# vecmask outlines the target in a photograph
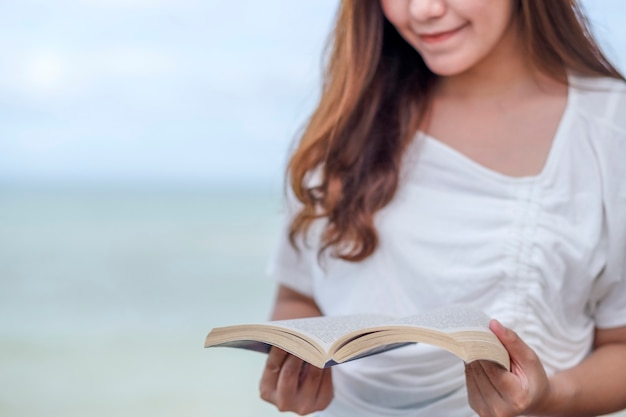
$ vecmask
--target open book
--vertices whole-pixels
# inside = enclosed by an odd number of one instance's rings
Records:
[[[483,312],[464,305],[453,305],[422,314],[399,318],[374,315],[328,316],[276,321],[256,324],[246,324],[213,328],[206,338],[205,347],[213,347],[217,346],[241,348],[268,353],[272,345],[278,347],[317,367],[322,368],[383,352],[412,343],[423,343],[434,345],[453,353],[466,362],[478,360],[489,360],[509,369],[510,361],[508,353],[501,343],[488,327],[490,319]]]

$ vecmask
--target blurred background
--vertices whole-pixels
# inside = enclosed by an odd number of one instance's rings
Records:
[[[0,415],[13,417],[178,416],[276,416],[280,413],[258,399],[257,386],[264,359],[261,354],[225,349],[203,350],[203,338],[211,327],[245,321],[263,321],[269,314],[274,287],[264,272],[280,229],[282,173],[290,144],[317,100],[321,54],[338,0],[221,0],[0,0]],[[626,64],[626,3],[621,0],[586,0],[583,4],[608,55],[624,71]]]

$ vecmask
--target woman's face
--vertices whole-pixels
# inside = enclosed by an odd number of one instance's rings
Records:
[[[428,67],[436,74],[443,76],[450,76],[463,73],[482,63],[497,50],[510,47],[513,42],[515,33],[513,28],[514,0],[380,0],[383,11],[386,17],[396,28],[403,38],[419,52]]]

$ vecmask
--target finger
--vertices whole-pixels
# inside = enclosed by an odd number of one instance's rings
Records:
[[[318,407],[319,397],[321,390],[321,386],[324,382],[324,376],[327,372],[323,369],[318,368],[312,365],[304,363],[300,377],[300,386],[298,394],[301,404],[307,408],[307,412],[317,411],[321,409]]]
[[[323,373],[323,369],[321,369],[307,363],[304,363],[302,367],[301,372],[299,378],[299,395],[305,398],[315,398],[319,389]]]
[[[526,412],[532,404],[535,398],[527,388],[535,383],[514,374],[493,363],[484,361],[479,361],[484,372],[488,377],[497,395],[491,396],[485,395],[485,400],[496,415],[526,415]]]
[[[334,393],[332,379],[332,373],[330,368],[322,369],[322,374],[318,389],[314,411],[320,411],[328,407],[334,396]]]
[[[476,365],[475,363],[466,364],[465,370],[468,401],[472,409],[481,417],[491,417],[491,410],[480,388],[475,369]]]
[[[511,359],[511,376],[515,376],[515,378],[505,378],[510,381],[514,379],[510,384],[517,384],[517,388],[523,392],[531,393],[533,385],[543,387],[548,386],[548,380],[543,365],[534,350],[527,345],[517,333],[510,329],[505,327],[496,320],[490,321],[490,328],[502,342],[504,346],[508,351]]]
[[[475,361],[466,366],[466,372],[469,372],[475,384],[476,388],[481,394],[483,397],[487,397],[491,395],[491,392],[495,390],[495,388],[492,383],[492,382],[486,374],[484,369],[479,362],[480,361]]]
[[[502,381],[503,377],[508,377],[515,380],[515,377],[509,372],[497,365],[487,361],[475,361],[469,367],[471,374],[476,385],[476,389],[480,394],[488,410],[487,415],[518,415],[512,412],[513,408],[511,401],[512,396],[516,394],[517,385],[514,384],[515,381]]]
[[[281,369],[284,362],[288,355],[286,352],[278,348],[272,347],[268,355],[260,383],[260,394],[262,399],[269,402],[274,403],[277,384]]]
[[[288,355],[281,368],[276,387],[276,400],[275,405],[278,407],[280,411],[291,411],[295,410],[295,407],[300,399],[297,395],[298,391],[298,386],[301,370],[304,362],[299,358],[292,355]]]
[[[498,320],[491,320],[489,327],[491,331],[495,334],[502,343],[510,355],[512,364],[512,372],[514,364],[520,365],[518,364],[532,363],[538,360],[536,355],[532,349],[520,338],[516,332],[504,326]]]
[[[482,365],[481,361],[474,361],[466,366],[466,372],[469,372],[473,379],[476,384],[477,389],[479,389],[483,397],[488,398],[486,397],[492,396],[495,391],[497,393],[496,387],[490,377],[486,372],[484,367]]]
[[[507,370],[496,364],[488,361],[477,361],[484,376],[489,381],[490,387],[483,391],[483,397],[489,407],[495,415],[519,415],[516,408],[520,405],[514,399],[520,395],[519,386],[519,379],[513,374]]]
[[[501,398],[506,398],[509,393],[519,387],[519,378],[507,370],[492,362],[488,361],[476,361],[475,363],[479,365],[482,371],[482,373],[489,381],[494,390],[498,393]]]
[[[318,398],[318,394],[323,375],[323,369],[318,368],[305,362],[302,365],[298,379],[298,387],[296,397],[294,400],[294,411],[301,415],[305,415],[318,410],[316,407]]]
[[[504,326],[496,320],[491,320],[490,328],[503,344],[509,353],[511,360],[511,372],[504,372],[496,370],[494,366],[483,364],[483,368],[487,374],[505,402],[503,409],[516,414],[522,414],[541,398],[545,393],[549,385],[548,379],[540,359],[536,354],[519,336],[516,332]]]

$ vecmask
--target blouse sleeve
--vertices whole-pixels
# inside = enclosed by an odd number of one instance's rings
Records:
[[[613,122],[605,137],[600,141],[601,149],[596,150],[602,167],[605,225],[607,248],[607,257],[604,269],[597,281],[592,296],[595,302],[595,320],[597,328],[609,328],[626,326],[626,94],[621,93],[614,102]]]
[[[301,238],[297,240],[298,245],[297,249],[292,246],[289,240],[289,226],[295,214],[300,207],[300,203],[296,199],[292,192],[289,190],[286,197],[283,223],[277,245],[274,254],[270,260],[267,270],[268,275],[278,283],[286,286],[309,297],[313,297],[313,280],[312,276],[313,266],[316,259],[316,251]]]

